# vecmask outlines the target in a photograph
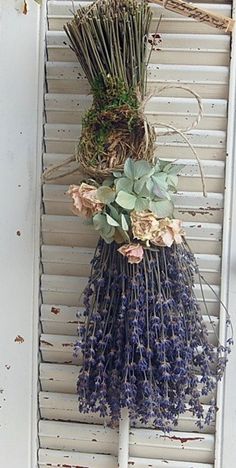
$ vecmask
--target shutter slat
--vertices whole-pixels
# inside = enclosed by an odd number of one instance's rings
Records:
[[[161,64],[171,62],[176,64],[197,65],[195,64],[203,65],[205,64],[219,66],[224,66],[229,64],[229,56],[228,47],[230,39],[230,35],[223,35],[219,36],[203,34],[197,38],[195,34],[170,34],[162,33],[160,42],[158,44],[158,50],[153,50],[151,57],[151,63]],[[48,61],[74,62],[74,53],[70,48],[66,34],[62,31],[48,31],[47,36]]]
[[[74,153],[81,133],[81,125],[69,124],[45,124],[45,140],[46,152],[51,153]],[[188,138],[191,144],[194,145],[200,158],[213,159],[221,160],[225,158],[226,131],[206,130],[193,130],[188,134]],[[156,150],[156,155],[161,158],[175,158],[177,152],[181,154],[181,159],[192,157],[191,151],[189,147],[180,135],[174,135],[162,136],[161,134],[166,131],[162,128],[155,128],[160,134],[158,138],[158,147]]]
[[[71,468],[75,468],[83,464],[83,468],[117,468],[117,461],[115,457],[97,454],[91,455],[83,453],[77,453],[53,450],[41,449],[39,452],[39,468],[43,468],[50,466],[60,468],[66,467]],[[162,459],[139,458],[129,457],[128,468],[146,468],[150,467],[155,468],[164,468],[168,462],[168,468],[213,468],[213,464],[197,463],[181,462]]]
[[[39,449],[39,468],[48,468],[48,466],[60,468],[99,468],[117,468],[117,458],[112,456],[106,455],[97,454],[79,453],[68,452],[61,450],[55,450]],[[196,468],[208,468],[208,466],[201,466]]]
[[[162,20],[159,29],[160,32],[171,33],[174,29],[175,33],[186,31],[184,32],[188,33],[220,35],[225,33],[223,31],[217,30],[205,24],[196,22],[192,19],[180,16],[171,11],[164,9],[157,5],[152,5],[153,15],[153,20],[151,26],[151,32],[155,32],[161,14],[162,16]],[[71,1],[52,1],[48,1],[48,24],[50,30],[61,30],[64,24],[71,19],[72,15]],[[230,5],[220,4],[212,4],[214,3],[207,4],[203,3],[204,8],[219,14],[230,16],[231,10]],[[89,2],[75,2],[75,7],[81,4],[89,4]],[[195,3],[201,7],[201,3]]]
[[[43,333],[47,334],[64,335],[77,335],[78,321],[78,313],[79,315],[79,322],[84,322],[83,311],[84,311],[83,307],[69,307],[58,305],[60,306],[56,307],[50,305],[43,304],[41,308],[41,317],[42,329]],[[214,316],[210,317],[211,324],[207,315],[202,317],[209,331],[210,335],[210,339],[212,343],[216,344],[216,339],[213,333],[212,327],[213,325],[217,334],[218,328],[218,319]],[[205,312],[203,309],[203,315]]]
[[[95,247],[97,241],[97,237],[94,232],[89,231],[88,226],[81,225],[79,218],[67,216],[44,215],[42,223],[43,235],[43,240],[45,244],[52,245],[77,246]],[[194,252],[204,254],[220,254],[221,250],[221,224],[196,222],[183,222],[184,229],[187,235],[187,239]]]
[[[73,359],[73,348],[77,338],[77,330],[78,326],[76,323],[76,315],[71,313],[68,318],[66,315],[63,322],[63,317],[52,316],[52,313],[46,315],[45,309],[42,319],[43,331],[44,332],[41,336],[41,344],[40,348],[45,361],[56,362],[62,362],[61,359],[63,359],[66,352],[66,358]],[[218,317],[203,315],[203,321],[208,331],[209,342],[216,346],[218,342],[217,340],[218,326]],[[56,325],[57,324],[58,333],[54,332]],[[53,329],[53,334],[51,334],[50,329]],[[78,361],[80,365],[80,357]],[[70,333],[68,333],[70,329]]]
[[[213,167],[212,161],[203,161],[202,167],[203,167],[205,183],[207,188],[207,192],[218,192],[223,193],[224,189],[224,165],[223,161],[216,161]],[[178,187],[181,192],[183,190],[188,191],[200,192],[200,196],[202,193],[202,182],[199,171],[199,166],[195,163],[188,160],[182,160],[183,164],[186,164],[185,169],[181,171],[179,179]],[[54,185],[63,185],[78,184],[83,178],[79,171],[74,171],[75,167],[75,162],[71,162],[68,166],[74,172],[67,176],[62,176],[65,170],[64,166],[57,170],[57,174],[61,175],[59,179],[55,180],[51,180],[47,183]],[[63,162],[67,157],[63,155],[53,155],[50,153],[45,153],[44,158],[44,165],[45,169],[50,167],[50,165]],[[165,158],[172,163],[172,158]]]
[[[82,293],[87,283],[88,278],[75,276],[66,276],[50,275],[42,274],[41,287],[43,298],[43,303],[48,304],[74,306],[74,307],[82,305]],[[205,285],[203,285],[204,294],[210,315],[218,315],[219,309],[219,301],[217,297],[219,297],[219,286],[215,285],[212,285],[213,291]],[[199,300],[203,308],[204,303],[201,297],[200,285],[196,284],[195,289],[195,293]]]
[[[42,448],[51,448],[63,450],[74,450],[91,453],[97,453],[113,455],[117,454],[118,442],[118,431],[101,425],[95,425],[75,423],[69,423],[49,421],[45,421],[41,420],[39,424],[39,436]]]
[[[97,240],[97,236],[79,217],[71,216],[67,216],[43,215],[42,220],[42,227],[43,243],[50,245],[57,245],[77,247],[95,247]],[[184,222],[183,224],[189,243],[193,245],[196,253],[201,253],[216,254],[220,251],[221,243],[221,233],[222,229],[220,224],[196,222]]]
[[[145,456],[180,461],[203,462],[212,463],[214,458],[214,435],[210,434],[199,434],[188,432],[175,432],[165,435],[158,431],[147,429],[138,429],[132,428],[130,432],[130,457],[136,457]],[[42,448],[49,448],[65,450],[75,450],[84,452],[109,454],[113,455],[117,454],[118,436],[118,430],[97,425],[93,425],[77,423],[46,421],[41,420],[39,426],[39,435]]]
[[[161,434],[154,430],[144,429],[136,429],[132,428],[130,432],[130,456],[139,457],[143,456],[157,458],[163,457],[164,459],[167,458],[174,460],[201,462],[205,462],[212,463],[214,459],[214,436],[210,434],[182,433],[171,433],[167,435]]]
[[[222,221],[223,203],[223,196],[218,193],[210,193],[205,198],[197,192],[180,192],[177,194],[173,195],[173,200],[175,204],[175,217],[189,221],[193,220],[201,222],[204,215],[204,221],[218,223]],[[70,216],[72,212],[72,204],[71,200],[66,193],[69,187],[60,185],[45,185],[43,198],[45,209],[45,213],[51,215],[53,214]]]
[[[189,462],[185,462],[181,461],[182,462],[167,460],[159,459],[159,460],[147,458],[136,458],[130,457],[129,460],[128,464],[128,468],[145,468],[149,467],[156,468],[164,468],[168,463],[168,468],[214,468],[212,464],[198,463],[193,463],[189,464]]]
[[[43,269],[45,274],[76,276],[88,276],[91,269],[90,263],[94,254],[94,249],[87,249],[83,247],[72,247],[52,246],[42,245],[42,257]],[[209,282],[214,283],[213,278],[219,278],[221,261],[220,256],[203,254],[197,254],[196,259],[201,272]],[[208,279],[212,277],[212,281]]]
[[[103,418],[100,417],[98,413],[84,414],[79,412],[78,406],[79,404],[77,395],[42,392],[39,393],[39,404],[42,418],[49,420],[58,420],[69,421],[92,424],[103,424]],[[177,432],[193,432],[197,429],[196,422],[196,418],[193,417],[190,412],[186,411],[181,417],[177,430]],[[214,433],[214,423],[209,426],[205,426],[201,433]],[[146,425],[140,424],[134,424],[136,428],[148,427],[152,428],[152,422],[150,422]],[[209,408],[206,404],[204,407],[204,413],[206,414]],[[110,418],[106,418],[106,423],[110,424]]]
[[[204,175],[207,179],[219,179],[224,179],[224,171],[225,165],[224,161],[214,161],[205,159],[207,160],[202,160],[202,164]],[[183,168],[180,172],[180,177],[191,177],[191,178],[195,177],[200,178],[199,167],[196,160],[190,158],[184,159],[179,158],[178,160],[170,158],[168,158],[168,161],[173,163],[173,165],[184,164]],[[49,153],[44,153],[44,168],[48,168],[50,165],[60,163],[71,156],[71,154]],[[82,176],[78,170],[74,176],[74,180],[81,180]],[[60,181],[59,179],[56,182],[57,185]],[[53,183],[53,181],[49,181],[46,183]],[[61,170],[64,172],[64,169]]]
[[[40,366],[40,378],[42,385],[42,391],[46,393],[50,398],[50,393],[76,394],[77,377],[80,371],[80,367],[75,365],[69,364],[41,363]],[[214,394],[214,393],[206,396],[201,396],[201,400],[204,404],[208,405],[210,401]],[[202,376],[198,376],[200,382],[201,377]]]
[[[195,49],[196,44],[199,46],[197,51],[206,50],[213,52],[216,51],[217,53],[221,52],[226,55],[229,55],[228,47],[230,42],[230,36],[226,34],[227,35],[219,36],[205,35],[203,34],[198,37],[194,34],[176,34],[173,32],[170,34],[163,33],[161,36],[160,47],[167,48],[173,48],[179,50]],[[47,47],[53,46],[64,47],[69,47],[68,37],[64,31],[47,31]],[[74,62],[74,55],[72,55],[73,59],[72,61]]]
[[[48,15],[66,15],[72,18],[72,13],[73,9],[71,4],[71,0],[48,0]],[[224,15],[231,15],[231,6],[226,4],[231,2],[213,1],[215,3],[207,2],[196,1],[192,3],[198,5],[201,9],[201,7],[209,10],[216,13]],[[162,12],[165,17],[173,18],[177,20],[180,16],[169,10],[165,10],[160,6],[155,4],[151,4],[151,6],[154,16],[160,15],[158,14]],[[79,6],[84,6],[89,5],[93,2],[89,1],[73,1],[75,9],[78,9]],[[219,30],[216,30],[217,35]]]
[[[145,112],[149,121],[155,124],[155,122],[161,122],[177,126],[178,127],[190,125],[197,118],[198,107],[195,99],[189,98],[181,98],[153,97],[146,103]],[[46,94],[45,99],[45,108],[48,123],[59,123],[77,124],[81,123],[84,112],[88,110],[92,102],[91,96],[82,96],[78,94],[73,95],[59,94]],[[199,129],[220,130],[226,128],[227,106],[227,100],[202,99],[204,114],[204,119],[200,122]]]
[[[153,64],[148,66],[148,93],[156,94],[159,87],[160,88],[165,85],[175,85],[182,84],[189,87],[200,94],[202,98],[216,98],[226,99],[228,92],[228,80],[229,70],[227,66],[189,65],[178,65],[178,67],[174,64],[163,64],[157,65]],[[80,66],[77,62],[48,62],[46,66],[48,89],[49,93],[64,93],[72,94],[79,93],[84,95],[90,92],[88,83]],[[182,96],[186,97],[186,90],[171,90],[171,96]],[[161,95],[170,95],[170,91],[167,91]]]

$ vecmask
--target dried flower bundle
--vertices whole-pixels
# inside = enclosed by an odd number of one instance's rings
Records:
[[[196,416],[199,427],[212,421],[215,415],[215,403],[213,399],[206,415],[201,401],[202,396],[211,392],[223,374],[232,340],[228,339],[227,346],[220,346],[218,340],[214,346],[208,342],[208,334],[194,292],[194,275],[198,275],[201,285],[201,279],[196,262],[186,243],[180,219],[173,219],[173,205],[170,194],[176,189],[178,179],[177,174],[182,167],[162,161],[152,165],[145,161],[133,161],[129,158],[124,165],[124,172],[116,173],[100,185],[94,180],[93,185],[82,182],[80,186],[70,186],[68,193],[72,197],[76,214],[90,218],[94,228],[101,236],[92,264],[92,269],[84,297],[86,323],[79,328],[80,338],[76,345],[76,352],[82,351],[84,360],[78,383],[80,410],[98,412],[103,416],[109,415],[114,423],[119,420],[121,407],[127,407],[131,418],[145,423],[151,419],[155,427],[167,432],[177,422],[179,415],[188,409]]]
[[[197,275],[202,292],[202,279],[195,260],[187,245],[180,220],[174,219],[172,195],[177,190],[178,174],[182,167],[168,162],[154,160],[154,131],[145,120],[141,104],[146,92],[146,75],[148,60],[148,34],[151,18],[151,11],[145,1],[138,3],[134,0],[98,0],[92,6],[79,8],[72,21],[64,27],[91,87],[94,99],[92,107],[85,117],[78,149],[77,159],[85,173],[92,178],[70,187],[68,192],[73,200],[73,211],[90,219],[92,227],[101,235],[92,263],[92,270],[84,293],[85,323],[79,329],[80,336],[75,348],[75,353],[83,351],[83,366],[78,381],[78,390],[81,412],[97,411],[103,416],[109,415],[114,423],[119,420],[122,408],[127,407],[131,418],[145,423],[151,420],[156,428],[166,431],[177,424],[179,415],[188,409],[195,415],[199,426],[210,423],[214,418],[216,406],[213,399],[206,415],[201,401],[202,396],[212,392],[218,380],[222,378],[232,340],[221,346],[216,335],[214,345],[209,343],[208,335],[194,291],[194,280]],[[206,300],[202,298],[208,315]]]

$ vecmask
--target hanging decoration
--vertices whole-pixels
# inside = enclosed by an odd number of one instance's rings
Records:
[[[143,111],[146,97],[147,67],[157,33],[152,34],[152,47],[149,43],[149,31],[152,15],[149,5],[145,1],[127,0],[97,0],[93,5],[79,8],[65,28],[73,49],[90,84],[93,95],[93,104],[83,120],[82,131],[76,155],[76,161],[84,175],[83,183],[70,186],[68,193],[73,199],[74,213],[85,217],[100,236],[92,263],[91,273],[84,294],[85,323],[79,325],[79,338],[74,351],[83,355],[83,364],[78,380],[80,410],[84,412],[98,412],[103,416],[109,415],[114,425],[119,420],[122,408],[127,408],[132,420],[151,421],[156,428],[166,431],[177,424],[179,415],[189,409],[196,417],[199,427],[212,421],[215,414],[215,402],[213,398],[206,415],[201,402],[202,395],[212,394],[218,380],[222,378],[232,340],[228,339],[225,345],[209,343],[207,329],[203,322],[201,309],[194,292],[194,283],[197,278],[202,293],[204,280],[186,241],[181,221],[174,217],[173,194],[177,191],[178,175],[183,166],[156,158],[156,134],[154,128],[148,124]],[[181,133],[177,128],[167,125],[167,132]],[[202,295],[205,313],[209,315],[206,302]],[[54,168],[47,171],[47,177],[51,178]]]

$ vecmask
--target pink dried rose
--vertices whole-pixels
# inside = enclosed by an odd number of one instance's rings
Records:
[[[145,242],[145,241],[149,242],[153,237],[154,233],[159,229],[159,222],[155,214],[149,211],[143,211],[139,212],[133,211],[130,215],[131,219],[132,231],[134,238],[136,238],[140,240]]]
[[[182,243],[183,239],[182,237],[185,234],[183,228],[182,230],[182,225],[181,221],[177,219],[172,219],[167,218],[159,220],[159,230],[156,231],[155,235],[151,241],[154,245],[171,247],[174,242],[178,244]]]
[[[137,264],[141,262],[143,258],[144,252],[143,247],[139,244],[126,244],[122,246],[117,250],[124,256],[127,257],[128,261],[128,263],[135,264]]]
[[[95,214],[100,212],[104,209],[104,204],[100,202],[97,198],[97,187],[83,183],[79,186],[75,185],[71,185],[67,193],[72,197],[74,206],[73,212],[78,215],[82,214],[83,215],[89,218]]]

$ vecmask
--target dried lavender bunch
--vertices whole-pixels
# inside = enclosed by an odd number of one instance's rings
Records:
[[[92,88],[94,87],[98,80],[103,84],[103,93],[107,87],[108,82],[110,78],[115,79],[125,84],[126,89],[139,89],[142,99],[145,95],[147,66],[150,55],[148,52],[148,34],[152,16],[151,7],[144,1],[138,2],[134,0],[99,0],[88,6],[80,6],[71,22],[68,23],[63,27],[70,41],[71,47],[78,59]]]
[[[63,27],[70,41],[70,46],[75,53],[90,85],[93,96],[93,104],[83,120],[81,136],[76,153],[76,159],[85,174],[98,180],[102,180],[112,174],[113,170],[121,171],[127,158],[153,160],[154,144],[156,137],[154,130],[148,123],[144,115],[142,102],[146,94],[147,76],[147,67],[154,44],[150,47],[148,36],[152,15],[151,7],[143,0],[139,2],[135,0],[98,0],[88,6],[82,6],[75,12],[72,20]]]
[[[114,241],[110,246],[100,239],[92,264],[92,272],[84,294],[86,324],[80,328],[80,336],[76,346],[76,352],[83,351],[83,366],[77,382],[81,412],[98,412],[103,416],[109,415],[114,423],[118,422],[121,407],[128,407],[131,420],[140,419],[144,424],[153,419],[153,425],[160,430],[167,431],[177,423],[179,415],[189,409],[196,417],[200,427],[211,422],[215,414],[215,404],[213,400],[206,416],[204,413],[200,395],[211,393],[224,371],[231,342],[229,339],[226,347],[220,346],[215,347],[208,342],[207,330],[203,323],[198,303],[193,291],[194,275],[198,271],[194,257],[185,244],[175,245],[153,249],[145,249],[143,261],[138,264],[131,264],[117,252],[118,245]]]

